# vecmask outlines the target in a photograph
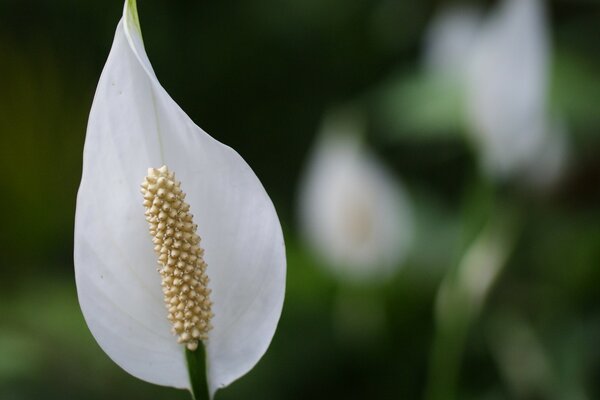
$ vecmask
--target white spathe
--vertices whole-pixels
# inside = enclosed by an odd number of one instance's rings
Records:
[[[467,84],[466,88],[467,110],[473,138],[481,153],[483,167],[489,175],[501,179],[522,174],[531,182],[553,181],[553,177],[547,171],[538,177],[535,173],[537,159],[555,165],[563,164],[566,150],[556,150],[556,145],[566,145],[566,140],[553,137],[562,134],[554,125],[555,121],[550,118],[546,101],[550,70],[550,49],[548,28],[542,0],[504,0],[486,22],[478,35],[467,66],[466,75]],[[553,174],[558,174],[561,168],[553,168]],[[549,161],[552,156],[556,160]]]
[[[299,192],[299,221],[305,241],[324,262],[340,278],[353,281],[381,280],[389,277],[402,262],[410,245],[413,227],[408,199],[399,181],[392,176],[372,153],[365,149],[359,138],[359,125],[354,118],[345,114],[332,116],[326,119],[320,136],[308,163]]]
[[[139,188],[150,167],[168,166],[182,183],[205,251],[214,316],[206,345],[208,385],[211,394],[248,372],[264,354],[273,336],[281,313],[284,296],[286,263],[282,231],[274,206],[255,174],[235,151],[212,138],[191,121],[158,82],[144,50],[135,2],[127,0],[123,17],[117,27],[113,45],[99,82],[90,113],[83,158],[83,173],[77,199],[74,260],[77,289],[80,305],[89,328],[100,346],[115,362],[132,375],[151,383],[189,389],[190,385],[183,347],[171,333],[161,289],[156,257],[146,221]]]
[[[547,103],[551,53],[548,24],[545,15],[543,2],[539,0],[503,0],[485,19],[475,7],[457,5],[443,9],[433,18],[426,32],[423,63],[427,73],[434,79],[441,77],[453,83],[464,98],[466,112],[464,116],[471,140],[476,147],[482,168],[487,175],[495,180],[518,179],[524,183],[542,187],[551,185],[561,174],[564,169],[568,153],[568,142],[565,124],[549,112]]]
[[[482,19],[480,11],[475,7],[463,5],[455,5],[443,9],[435,16],[429,24],[424,38],[424,65],[429,73],[438,74],[453,79],[460,79],[464,73],[471,52],[481,27]]]

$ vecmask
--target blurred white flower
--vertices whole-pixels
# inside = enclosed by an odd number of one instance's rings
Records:
[[[408,199],[399,181],[393,177],[374,155],[364,148],[359,137],[360,125],[352,115],[342,114],[327,117],[320,136],[308,163],[299,192],[299,222],[306,242],[323,261],[340,278],[355,281],[381,280],[389,277],[405,258],[411,241],[413,228]]]
[[[177,343],[167,316],[157,261],[144,213],[144,198],[139,189],[149,167],[168,165],[181,181],[181,187],[187,194],[185,200],[191,207],[206,262],[213,316],[210,321],[213,327],[205,341],[207,382],[210,395],[248,372],[264,354],[271,340],[280,316],[285,290],[285,252],[281,227],[272,202],[252,170],[235,151],[213,139],[192,122],[159,84],[145,52],[138,20],[135,0],[126,0],[123,17],[117,27],[113,45],[99,82],[90,114],[84,152],[82,179],[78,194],[75,227],[75,272],[79,302],[89,328],[102,349],[120,366],[135,377],[157,384],[190,389],[191,383],[186,364],[185,346]],[[184,232],[183,251],[189,245]],[[168,258],[178,256],[172,250]]]
[[[442,10],[432,21],[426,34],[424,56],[425,67],[431,76],[451,79],[458,85],[466,103],[466,121],[471,137],[478,150],[483,170],[491,177],[498,180],[517,178],[538,186],[549,185],[558,178],[565,166],[568,146],[564,123],[551,116],[547,104],[550,63],[549,31],[542,0],[505,0],[484,20],[476,9],[464,6]]]
[[[481,15],[478,9],[470,6],[459,6],[455,5],[441,10],[431,21],[425,34],[424,59],[425,68],[431,73],[443,75],[455,79],[459,79],[466,69],[466,64],[480,28],[481,20]]]
[[[566,154],[566,140],[560,136],[564,134],[556,128],[555,121],[550,117],[546,101],[550,70],[550,50],[548,26],[542,0],[504,0],[489,18],[478,35],[467,68],[467,81],[466,94],[468,115],[474,140],[480,151],[484,169],[491,177],[502,179],[523,175],[531,183],[548,183],[558,177]],[[541,175],[535,171],[543,164],[553,165],[551,170],[544,170]]]

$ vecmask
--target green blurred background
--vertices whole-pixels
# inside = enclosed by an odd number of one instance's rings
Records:
[[[386,0],[260,0],[252,1],[138,0],[138,6],[146,48],[160,82],[192,119],[212,136],[236,149],[254,169],[276,205],[286,237],[288,272],[286,299],[278,331],[266,355],[250,373],[218,394],[216,399],[389,399],[445,398],[431,394],[441,389],[449,399],[600,399],[600,138],[600,2],[563,0],[546,3],[551,23],[552,63],[551,106],[560,109],[569,127],[572,160],[562,180],[550,190],[533,193],[509,182],[498,186],[482,177],[472,146],[465,139],[452,109],[420,115],[431,100],[432,89],[421,81],[423,38],[428,22],[446,2]],[[78,306],[73,271],[73,223],[87,118],[98,78],[106,59],[123,6],[122,1],[92,0],[0,0],[0,208],[5,212],[0,229],[0,399],[101,399],[110,398],[187,399],[188,393],[144,383],[122,371],[99,348],[85,324]],[[297,233],[296,202],[297,182],[325,111],[348,102],[359,104],[368,117],[367,142],[403,181],[412,199],[417,238],[407,260],[391,281],[371,287],[338,282],[303,245]],[[436,300],[442,280],[446,283],[486,221],[509,214],[509,258],[479,311],[436,316]],[[397,109],[401,122],[387,120],[382,110]],[[474,3],[486,9],[496,3],[483,1]],[[342,310],[349,302],[354,307],[350,315]]]

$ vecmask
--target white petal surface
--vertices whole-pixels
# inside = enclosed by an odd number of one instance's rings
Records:
[[[282,308],[285,286],[285,252],[280,223],[269,197],[251,169],[235,151],[213,139],[193,123],[159,84],[146,55],[140,33],[134,4],[127,2],[124,15],[117,28],[113,46],[98,85],[88,124],[82,179],[78,195],[75,229],[75,269],[79,301],[89,327],[99,344],[114,361],[134,376],[152,383],[190,389],[183,348],[171,333],[162,296],[156,258],[145,219],[139,187],[149,168],[167,165],[181,182],[195,219],[205,252],[215,317],[207,345],[208,381],[211,393],[235,380],[250,370],[263,355],[272,339]]]
[[[468,67],[467,77],[468,81],[467,94],[469,112],[476,143],[481,147],[484,165],[491,174],[502,177],[512,174],[523,167],[539,150],[543,145],[546,124],[546,88],[548,76],[549,49],[547,28],[544,16],[543,4],[538,0],[505,0],[491,17],[479,36]]]
[[[425,36],[425,44],[424,59],[425,67],[431,72],[455,78],[462,74],[480,29],[481,17],[479,10],[473,7],[463,5],[459,6],[454,5],[441,10],[430,23]]]
[[[531,186],[537,190],[544,190],[550,188],[560,179],[567,168],[569,160],[570,144],[568,138],[568,130],[565,122],[559,119],[547,122],[553,124],[546,126],[545,131],[547,134],[543,144],[535,156],[530,161],[525,172],[521,177],[524,183]]]
[[[322,135],[309,162],[299,195],[300,221],[306,241],[325,262],[342,278],[358,281],[383,279],[389,277],[405,256],[412,236],[412,223],[407,199],[400,185],[372,154],[362,147],[352,120],[336,117],[326,121]]]

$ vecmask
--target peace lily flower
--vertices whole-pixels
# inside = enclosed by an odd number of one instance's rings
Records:
[[[340,113],[327,117],[312,155],[309,160],[299,192],[299,222],[306,242],[340,278],[355,281],[370,281],[388,278],[402,262],[407,253],[412,237],[412,222],[408,199],[400,183],[360,141],[360,123],[355,116],[348,113]]]
[[[538,0],[504,0],[485,20],[477,9],[465,6],[457,6],[441,10],[431,23],[426,35],[424,55],[424,65],[429,75],[435,79],[443,78],[447,88],[456,91],[464,102],[466,112],[464,117],[470,136],[478,151],[482,168],[489,177],[498,180],[517,178],[528,183],[542,187],[550,184],[559,177],[565,165],[568,146],[564,124],[550,116],[546,102],[549,77],[550,46],[547,23],[542,2]]]
[[[481,18],[479,10],[471,6],[461,5],[454,5],[443,9],[433,18],[428,27],[425,37],[424,62],[426,70],[433,74],[441,75],[450,79],[461,80],[471,51],[480,30]]]
[[[252,170],[236,152],[212,138],[193,123],[159,84],[144,49],[135,0],[128,0],[117,28],[112,48],[99,82],[90,114],[85,145],[82,178],[78,194],[75,227],[75,272],[79,302],[89,328],[102,349],[120,366],[132,375],[152,383],[197,391],[196,381],[208,385],[195,396],[208,397],[248,372],[264,354],[272,338],[281,312],[285,288],[285,253],[281,227],[272,202]],[[206,365],[206,376],[197,376]]]
[[[539,0],[505,0],[489,18],[479,33],[466,69],[468,115],[474,140],[481,152],[483,168],[493,177],[500,179],[520,175],[533,183],[543,185],[556,179],[562,170],[566,154],[566,139],[561,125],[549,116],[546,102],[549,77],[550,48],[547,22],[545,18],[543,3]]]

